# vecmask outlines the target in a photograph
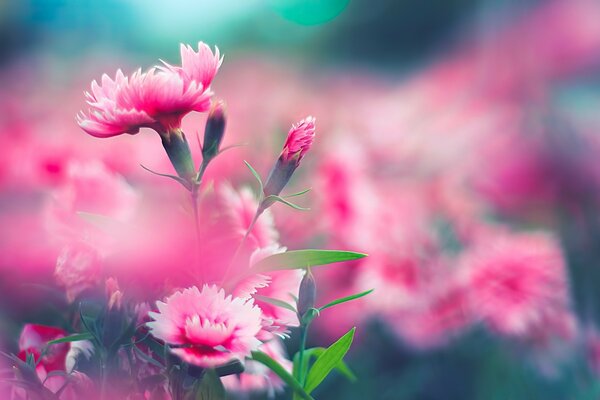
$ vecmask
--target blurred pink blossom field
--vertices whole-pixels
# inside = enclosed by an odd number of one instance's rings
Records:
[[[0,65],[0,130],[3,140],[0,167],[0,400],[122,399],[126,400],[311,399],[591,399],[600,398],[600,67],[600,3],[593,0],[547,0],[501,6],[492,1],[453,2],[452,9],[465,14],[450,41],[440,41],[429,54],[408,56],[407,43],[426,46],[426,38],[390,36],[393,23],[380,14],[355,35],[375,47],[366,51],[367,63],[345,61],[338,51],[354,39],[336,36],[359,25],[362,1],[306,2],[298,15],[273,6],[242,20],[224,17],[223,30],[186,31],[183,25],[152,45],[125,29],[122,47],[91,39],[90,49],[74,51],[77,34],[54,27],[62,9],[67,17],[94,12],[72,4],[63,9],[51,1],[30,3],[31,9],[2,5],[43,37],[49,49],[38,44],[16,51],[8,38],[0,47],[6,56]],[[387,10],[434,22],[441,16],[409,2],[399,10],[386,0]],[[188,12],[225,13],[212,3],[203,2]],[[17,35],[23,31],[0,19],[0,27]],[[388,62],[371,55],[371,51],[390,55]],[[106,31],[94,25],[87,33]],[[395,51],[407,58],[397,62]]]

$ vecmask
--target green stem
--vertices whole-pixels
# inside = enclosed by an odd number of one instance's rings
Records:
[[[232,265],[236,262],[240,252],[248,237],[252,231],[260,215],[264,212],[263,208],[259,206],[251,222],[242,239],[238,245],[226,269],[221,282],[221,286],[223,286],[227,280],[229,274],[231,269]]]
[[[310,323],[305,324],[301,322],[300,333],[300,346],[299,350],[298,369],[298,378],[300,385],[304,386],[305,380],[303,368],[304,366],[304,355],[306,347],[307,335],[308,330]]]

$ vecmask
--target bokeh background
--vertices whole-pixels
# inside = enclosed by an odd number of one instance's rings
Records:
[[[54,285],[53,271],[61,248],[48,227],[53,200],[70,192],[72,181],[91,169],[120,174],[134,187],[153,193],[163,182],[139,168],[140,163],[161,171],[170,167],[152,133],[101,140],[83,134],[74,117],[85,105],[84,93],[92,80],[121,68],[127,73],[156,64],[158,59],[177,63],[180,43],[217,45],[226,58],[213,86],[216,96],[227,101],[229,120],[226,144],[249,144],[222,157],[208,174],[215,181],[227,179],[237,185],[252,182],[241,161],[247,159],[264,173],[276,155],[290,124],[309,114],[317,117],[318,135],[314,150],[306,159],[293,186],[314,188],[304,203],[313,209],[304,215],[285,209],[274,210],[283,245],[293,248],[312,246],[350,249],[371,254],[366,260],[317,272],[321,301],[375,287],[374,295],[321,316],[309,342],[323,346],[356,324],[360,328],[348,362],[360,379],[351,385],[340,376],[330,378],[314,395],[321,399],[597,399],[600,395],[600,181],[600,2],[593,0],[263,0],[232,1],[174,0],[167,2],[148,0],[3,0],[0,5],[0,337],[6,349],[15,351],[19,330],[24,322],[48,322],[61,301],[51,302],[41,286]],[[186,133],[201,131],[202,116],[185,118]],[[140,274],[160,277],[161,265],[131,267]]]

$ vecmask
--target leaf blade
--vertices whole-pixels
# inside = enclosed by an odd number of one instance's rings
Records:
[[[352,328],[349,332],[344,335],[325,350],[317,359],[313,365],[309,370],[304,388],[309,395],[329,374],[344,357],[351,346],[354,336],[355,328]]]
[[[306,250],[296,250],[275,254],[265,258],[254,265],[253,269],[258,272],[265,272],[288,269],[305,269],[305,268],[359,259],[367,256],[366,254],[357,252],[333,250],[304,249]]]
[[[253,297],[257,300],[282,308],[289,310],[297,314],[297,310],[290,304],[284,301],[274,298],[258,295],[254,295]]]
[[[365,296],[373,292],[374,290],[375,289],[371,289],[369,290],[352,295],[337,299],[323,306],[318,308],[320,312],[321,311],[323,310],[334,306],[340,304],[360,298]]]
[[[279,363],[263,352],[258,351],[254,351],[252,354],[252,359],[268,367],[284,381],[297,395],[301,398],[305,400],[314,400],[302,387],[298,381],[282,366]]]
[[[49,345],[72,342],[87,340],[93,339],[94,336],[89,332],[83,332],[85,333],[80,333],[57,339],[48,342],[48,346]]]
[[[254,177],[258,182],[260,187],[260,193],[264,192],[263,191],[263,188],[264,186],[261,178],[257,171],[246,161],[244,159],[244,162],[247,167],[250,171]]]

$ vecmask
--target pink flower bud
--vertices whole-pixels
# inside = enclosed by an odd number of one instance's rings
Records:
[[[288,182],[296,169],[299,165],[301,160],[310,148],[314,139],[315,133],[315,118],[309,116],[295,125],[292,125],[280,156],[270,173],[264,188],[264,192],[265,196],[278,195]]]
[[[281,155],[282,160],[287,162],[293,159],[297,159],[296,163],[299,163],[311,146],[315,136],[315,117],[309,116],[301,121],[297,124],[292,126],[290,130]]]

